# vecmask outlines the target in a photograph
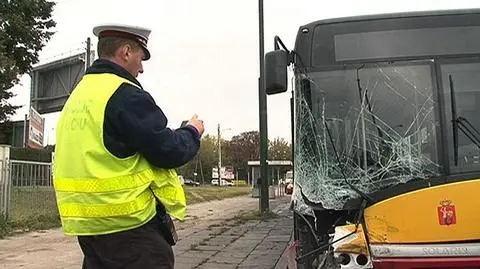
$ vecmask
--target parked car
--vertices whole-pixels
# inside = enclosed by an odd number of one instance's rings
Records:
[[[195,186],[199,186],[200,184],[200,183],[190,179],[184,179],[184,185]]]
[[[224,186],[234,186],[235,184],[233,182],[225,180],[226,179],[222,179],[221,181],[221,185]],[[212,179],[211,184],[217,186],[218,186],[218,179]]]

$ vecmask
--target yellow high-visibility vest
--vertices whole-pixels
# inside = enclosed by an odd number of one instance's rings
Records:
[[[104,113],[108,101],[121,84],[126,82],[138,87],[132,82],[113,74],[86,74],[71,94],[64,107],[57,125],[53,180],[56,194],[58,208],[64,232],[68,235],[92,235],[107,234],[131,229],[141,226],[153,218],[156,213],[156,201],[155,196],[161,201],[170,215],[180,220],[184,219],[186,208],[186,201],[184,192],[175,170],[155,168],[139,153],[126,158],[117,158],[105,148],[103,138]]]

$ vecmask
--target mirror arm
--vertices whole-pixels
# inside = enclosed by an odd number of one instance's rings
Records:
[[[291,65],[289,64],[294,63],[294,52],[293,50],[289,52],[287,57],[288,57],[287,61],[287,65]]]
[[[281,45],[281,47],[287,52],[288,58],[288,60],[287,65],[288,65],[291,63],[293,63],[293,59],[294,55],[293,51],[288,50],[287,48],[282,41],[279,36],[275,36],[274,39],[274,48],[275,50],[279,50]],[[280,45],[279,47],[279,43]]]
[[[288,53],[290,53],[290,52],[286,47],[282,41],[279,36],[275,36],[274,41],[274,46],[275,50],[281,49],[280,48],[278,44],[280,44],[284,50]]]

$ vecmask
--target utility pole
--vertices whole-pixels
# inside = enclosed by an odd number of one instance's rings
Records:
[[[221,167],[222,163],[221,162],[221,133],[220,124],[218,124],[218,183],[220,187],[221,185]]]
[[[194,176],[194,181],[197,182],[198,182],[197,180],[198,172],[197,174],[199,161],[199,156],[197,153],[195,165]]]
[[[89,66],[90,68],[91,62],[91,41],[90,37],[87,38],[86,49],[86,70]]]
[[[28,114],[25,114],[24,117],[24,122],[23,143],[23,147],[26,148],[27,146],[28,141],[28,137],[27,137],[29,132],[28,131],[27,127],[28,123],[27,125],[28,119]]]
[[[269,210],[269,189],[268,168],[267,161],[268,155],[267,114],[267,100],[264,82],[264,29],[263,6],[263,0],[259,0],[259,49],[260,74],[259,81],[259,125],[260,133],[260,163],[261,169],[260,173],[261,179],[260,199],[259,204],[261,216],[264,216]]]
[[[205,183],[204,178],[203,167],[201,159],[200,160],[200,168],[202,179],[202,185],[206,184]]]
[[[294,160],[294,154],[295,134],[295,121],[294,114],[295,116],[294,96],[294,92],[292,88],[290,102],[291,117],[290,121],[291,125],[291,154],[290,158],[291,158],[292,166],[293,168]],[[292,169],[292,178],[296,178],[294,176],[294,170],[296,169]]]

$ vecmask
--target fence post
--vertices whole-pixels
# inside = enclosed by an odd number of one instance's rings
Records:
[[[50,176],[50,180],[49,184],[51,184],[48,186],[53,186],[53,180],[54,166],[55,152],[54,150],[51,154],[51,160],[49,169],[50,171],[49,170]]]
[[[6,220],[8,216],[10,201],[11,182],[9,174],[9,168],[10,146],[6,145],[0,145],[0,216],[4,216]]]

